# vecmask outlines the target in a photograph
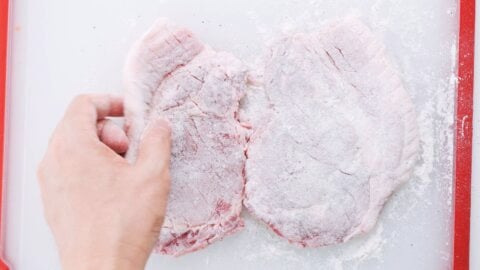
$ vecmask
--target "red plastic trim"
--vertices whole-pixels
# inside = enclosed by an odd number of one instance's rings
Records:
[[[472,148],[473,94],[474,62],[475,12],[475,0],[459,0],[460,6],[459,54],[458,59],[458,81],[456,103],[456,118],[454,181],[454,199],[453,210],[454,214],[453,257],[453,270],[469,270],[470,215],[471,201],[471,164]],[[9,0],[0,0],[0,174],[2,178],[0,182],[0,224],[2,224],[4,203],[3,199],[4,169],[5,115],[5,100],[6,92],[8,17]],[[0,270],[9,270],[4,260],[0,258]],[[3,226],[0,226],[0,238],[4,237]],[[3,255],[3,241],[0,250],[0,256]]]
[[[456,127],[455,142],[455,154],[454,173],[453,194],[454,198],[453,211],[454,216],[453,231],[453,270],[469,270],[470,221],[471,199],[471,183],[472,149],[473,109],[474,56],[475,20],[475,0],[459,0],[460,12],[458,64],[458,81],[456,97],[456,108],[455,123]]]
[[[0,270],[8,270],[9,268],[4,259],[4,237],[5,235],[4,228],[3,216],[4,202],[3,190],[5,177],[4,176],[4,155],[5,133],[5,106],[6,86],[7,66],[8,24],[9,2],[8,0],[0,0],[0,178],[0,239],[2,240],[0,244]]]

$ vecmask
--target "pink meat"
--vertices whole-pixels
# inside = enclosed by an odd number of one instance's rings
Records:
[[[269,121],[258,120],[247,149],[245,205],[252,214],[267,224],[277,234],[302,247],[313,247],[340,243],[369,230],[373,227],[384,204],[393,191],[410,177],[419,149],[417,129],[414,107],[395,70],[387,58],[384,48],[365,25],[357,20],[350,20],[330,24],[318,32],[305,34],[301,33],[283,38],[271,46],[264,71],[265,93],[268,106],[263,107],[264,112],[253,110],[247,118],[254,119],[258,115],[267,116]]]
[[[227,53],[214,51],[200,42],[188,30],[175,26],[164,20],[159,20],[134,46],[129,54],[125,68],[125,80],[126,90],[125,97],[126,123],[131,144],[126,157],[131,163],[135,160],[141,135],[150,120],[160,114],[171,121],[173,134],[171,170],[171,189],[166,217],[156,249],[158,252],[177,256],[197,250],[238,231],[244,226],[240,214],[242,207],[244,181],[243,171],[246,158],[244,152],[246,143],[245,131],[240,125],[236,118],[240,100],[244,95],[246,87],[246,68],[239,60]]]

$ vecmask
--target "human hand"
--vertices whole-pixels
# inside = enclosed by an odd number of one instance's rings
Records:
[[[128,146],[127,136],[106,117],[123,116],[123,104],[121,98],[107,95],[81,95],[74,99],[53,134],[45,156],[38,169],[38,175],[46,219],[53,233],[59,252],[63,270],[88,269],[143,269],[160,231],[164,218],[169,187],[170,139],[170,126],[167,120],[157,119],[146,130],[140,144],[137,162],[131,165],[116,152],[124,152]]]

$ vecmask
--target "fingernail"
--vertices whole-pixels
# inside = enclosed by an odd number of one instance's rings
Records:
[[[166,117],[162,116],[156,116],[150,121],[149,126],[152,128],[159,128],[164,129],[170,131],[171,129],[171,124],[169,120]]]

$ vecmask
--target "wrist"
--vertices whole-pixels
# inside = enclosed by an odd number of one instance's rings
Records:
[[[101,243],[92,241],[87,241],[92,244],[84,245],[77,242],[73,248],[67,248],[61,249],[60,257],[63,270],[143,270],[144,268],[150,252],[130,245],[118,243],[104,246]]]
[[[145,268],[145,264],[134,261],[129,260],[125,258],[95,258],[83,259],[79,260],[76,258],[68,258],[62,261],[62,269],[65,270],[119,270],[142,270]]]
[[[146,261],[139,260],[135,258],[123,257],[97,257],[83,258],[79,256],[77,257],[71,257],[62,259],[62,269],[65,270],[143,270],[145,266]]]

